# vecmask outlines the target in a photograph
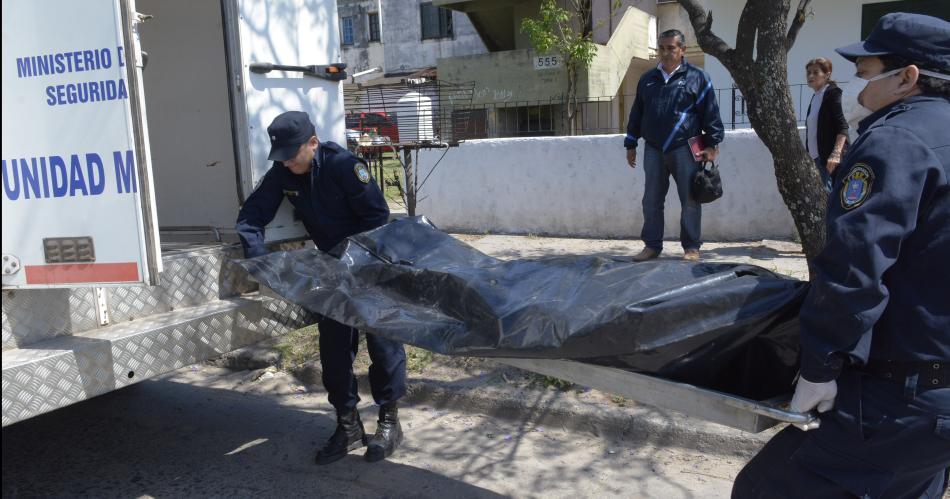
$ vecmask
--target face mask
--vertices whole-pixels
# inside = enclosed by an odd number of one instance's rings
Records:
[[[874,112],[862,105],[859,100],[859,96],[870,82],[879,80],[900,72],[904,68],[899,68],[894,70],[886,72],[868,79],[856,77],[847,83],[842,89],[842,94],[841,101],[843,114],[852,130],[856,130],[859,122]]]

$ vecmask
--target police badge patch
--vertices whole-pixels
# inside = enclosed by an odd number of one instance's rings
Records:
[[[370,181],[371,177],[365,165],[361,163],[357,163],[354,167],[354,171],[358,180],[366,185]]]
[[[870,194],[874,178],[874,174],[870,167],[863,163],[857,163],[852,168],[844,179],[840,194],[841,205],[846,211],[857,207],[864,203]]]

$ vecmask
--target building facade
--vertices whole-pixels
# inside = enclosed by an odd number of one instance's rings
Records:
[[[579,76],[576,93],[578,104],[574,121],[567,120],[567,70],[557,54],[537,54],[528,36],[521,30],[523,20],[540,16],[541,0],[338,0],[343,61],[348,64],[351,74],[378,67],[382,71],[353,80],[359,88],[417,81],[419,76],[474,86],[471,102],[478,109],[469,115],[474,137],[553,135],[571,133],[621,133],[641,75],[655,66],[657,34],[668,29],[679,29],[686,34],[688,61],[702,67],[705,60],[695,41],[687,16],[675,0],[589,0],[589,25],[576,27],[589,33],[596,49],[592,63]],[[367,107],[380,108],[387,106],[370,105],[371,91],[363,99]],[[572,4],[564,0],[561,4],[570,10]],[[435,66],[436,72],[419,71]]]
[[[833,78],[840,83],[851,79],[854,71],[854,65],[838,55],[834,49],[860,40],[869,33],[878,19],[886,13],[900,11],[921,13],[950,19],[950,0],[902,0],[892,1],[870,0],[835,0],[811,3],[812,16],[807,19],[788,55],[787,79],[791,87],[792,98],[797,108],[799,122],[803,122],[812,91],[806,86],[805,63],[816,57],[825,57],[833,62]],[[716,14],[713,32],[731,46],[735,45],[739,18],[746,0],[706,0],[707,8]],[[740,94],[730,95],[723,91],[720,102],[723,119],[728,122],[731,115],[743,122],[745,115],[744,102]],[[728,89],[734,85],[732,77],[724,66],[713,57],[707,55],[705,69],[711,76],[716,88]],[[789,25],[795,13],[793,1],[789,19]]]
[[[385,74],[408,74],[422,69],[435,67],[439,58],[462,56],[487,52],[485,45],[466,16],[461,13],[439,8],[430,1],[413,0],[338,0],[338,12],[340,27],[343,62],[347,64],[351,74],[373,68],[380,67],[380,73],[369,75],[363,80],[377,78]]]
[[[661,0],[591,0],[585,4],[590,13],[587,25],[574,27],[590,33],[596,52],[589,67],[580,72],[576,94],[578,109],[572,124],[566,123],[567,73],[564,64],[550,63],[557,54],[539,54],[533,47],[529,38],[521,29],[524,20],[539,17],[542,0],[433,0],[437,5],[466,14],[488,49],[488,53],[438,59],[439,79],[474,82],[474,106],[485,106],[486,136],[508,136],[614,133],[622,131],[641,75],[656,66],[655,52],[658,33],[674,28],[685,32],[688,48],[687,56],[692,63],[703,66],[703,54],[696,46],[689,22],[678,3]],[[571,12],[574,4],[565,0],[559,3]]]

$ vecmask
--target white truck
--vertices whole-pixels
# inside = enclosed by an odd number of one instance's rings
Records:
[[[240,205],[269,167],[267,125],[281,111],[302,110],[310,113],[321,138],[345,144],[339,41],[335,0],[231,0],[188,2],[152,0],[2,0],[2,158],[3,162],[2,235],[2,422],[5,426],[312,323],[312,317],[298,306],[256,292],[255,286],[228,260],[242,256],[232,228]],[[266,233],[274,242],[305,239],[305,231],[286,204]],[[309,65],[307,73],[280,70],[300,64]]]

